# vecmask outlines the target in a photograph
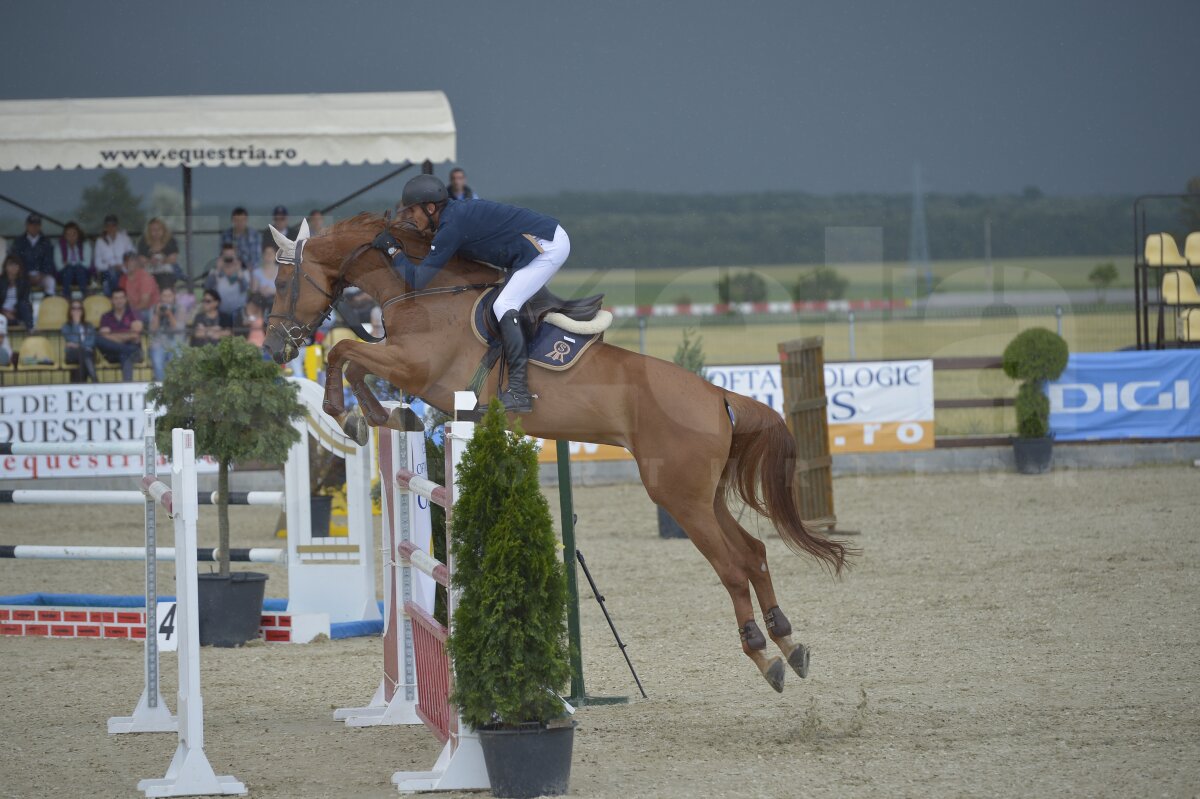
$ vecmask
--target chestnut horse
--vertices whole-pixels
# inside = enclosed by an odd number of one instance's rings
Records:
[[[838,574],[846,563],[847,547],[808,528],[800,517],[792,488],[796,444],[779,414],[756,400],[723,390],[679,366],[597,341],[569,371],[529,368],[530,389],[536,398],[532,412],[520,419],[525,432],[535,437],[622,446],[633,455],[649,497],[673,516],[714,569],[732,598],[743,649],[776,691],[783,691],[784,661],[801,677],[806,676],[809,656],[805,645],[791,641],[792,627],[779,608],[766,560],[764,544],[741,527],[726,504],[732,494],[769,519],[790,549],[816,557]],[[379,215],[359,214],[296,246],[307,233],[306,225],[295,243],[279,235],[281,265],[264,348],[280,364],[288,362],[319,326],[346,285],[358,286],[382,306],[386,337],[384,344],[343,339],[329,350],[324,411],[340,419],[351,436],[364,437],[344,411],[342,388],[343,369],[369,425],[387,425],[390,417],[362,381],[371,373],[441,409],[453,408],[453,392],[467,388],[486,350],[471,331],[471,313],[482,287],[496,284],[503,274],[488,265],[454,258],[424,291],[414,292],[382,253],[369,247],[375,236],[387,227],[414,261],[428,253],[429,241],[408,227]],[[783,655],[767,657],[767,642],[754,618],[751,588],[765,617],[767,632]],[[497,392],[494,379],[481,393],[481,403]]]

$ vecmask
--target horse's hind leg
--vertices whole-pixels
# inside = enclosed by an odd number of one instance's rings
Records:
[[[809,651],[805,645],[793,642],[791,638],[792,630],[790,623],[779,607],[767,563],[765,544],[740,526],[719,494],[714,503],[714,512],[731,550],[740,553],[745,559],[743,567],[754,589],[759,605],[763,612],[768,634],[781,651],[788,664],[801,679],[807,676],[809,664]]]

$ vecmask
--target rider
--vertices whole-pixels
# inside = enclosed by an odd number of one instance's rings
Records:
[[[409,180],[403,189],[400,220],[411,222],[419,231],[434,233],[430,250],[421,264],[411,265],[394,237],[385,230],[372,244],[393,259],[393,266],[404,269],[406,280],[413,289],[422,290],[454,255],[491,264],[511,271],[492,308],[498,321],[503,352],[508,370],[508,390],[500,394],[500,400],[509,412],[528,413],[533,409],[527,382],[527,345],[518,315],[523,304],[549,281],[567,259],[570,251],[569,237],[557,220],[527,209],[484,200],[450,201],[445,185],[436,176],[423,174]]]

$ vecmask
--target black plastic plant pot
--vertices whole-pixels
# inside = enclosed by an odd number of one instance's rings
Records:
[[[675,519],[661,506],[657,506],[659,534],[661,538],[688,538],[687,534]]]
[[[1013,448],[1016,467],[1019,473],[1030,475],[1042,474],[1050,470],[1052,461],[1053,443],[1053,438],[1048,437],[1034,439],[1024,438],[1017,438],[1013,440]]]
[[[552,726],[537,724],[477,730],[479,736],[493,796],[515,799],[552,795],[565,795],[568,791],[572,756],[575,721],[567,724]]]
[[[315,537],[329,537],[330,529],[333,497],[325,495],[310,495],[310,536]]]
[[[269,575],[253,572],[235,572],[227,576],[211,573],[198,575],[198,607],[200,644],[222,647],[235,647],[257,638],[260,629],[265,585]]]

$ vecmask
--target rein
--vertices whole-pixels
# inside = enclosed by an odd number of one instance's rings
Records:
[[[372,247],[368,244],[360,245],[343,260],[331,294],[322,289],[302,267],[305,239],[297,242],[294,257],[285,259],[281,250],[276,256],[276,263],[293,266],[296,271],[290,282],[289,303],[286,314],[269,314],[267,319],[277,318],[284,321],[279,325],[268,323],[268,330],[277,327],[283,337],[288,343],[297,348],[305,346],[331,313],[335,312],[344,298],[343,290],[349,284],[345,278],[348,267]],[[295,317],[300,289],[298,276],[302,276],[309,284],[330,301],[323,313],[311,322],[302,325]],[[502,285],[501,281],[486,283],[475,283],[410,291],[384,301],[380,306],[381,312],[398,303],[423,297],[444,294],[456,295],[475,290],[484,290]],[[383,336],[376,336],[366,331],[360,323],[350,320],[342,313],[342,320],[359,339],[371,343],[378,343],[386,339],[386,328]],[[402,241],[397,241],[406,260],[408,256]]]

